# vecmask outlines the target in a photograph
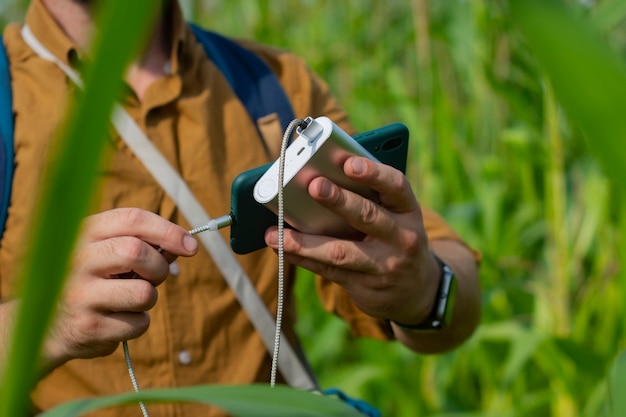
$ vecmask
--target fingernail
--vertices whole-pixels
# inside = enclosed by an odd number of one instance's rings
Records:
[[[278,244],[278,234],[276,231],[272,231],[267,234],[267,241],[266,243],[270,246],[274,246]]]
[[[365,165],[361,159],[357,158],[353,158],[352,161],[352,167],[354,174],[358,175],[362,174],[365,170]]]
[[[331,197],[332,187],[329,181],[325,179],[321,179],[321,183],[319,186],[318,193],[321,198],[327,198]]]
[[[197,250],[198,246],[198,244],[197,240],[190,235],[189,236],[188,234],[184,236],[183,241],[183,245],[186,250],[193,253]]]
[[[170,275],[174,276],[178,276],[180,273],[180,268],[177,262],[175,261],[174,261],[169,265],[169,269]]]

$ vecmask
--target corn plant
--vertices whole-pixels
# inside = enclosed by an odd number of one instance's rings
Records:
[[[620,109],[620,52],[624,47],[624,2],[616,0],[592,2],[555,2],[459,1],[429,2],[424,0],[376,2],[354,0],[338,4],[328,1],[290,3],[261,1],[247,7],[222,1],[190,2],[193,17],[215,29],[281,46],[304,56],[313,68],[327,80],[359,129],[368,129],[394,120],[408,124],[412,135],[408,175],[421,202],[438,209],[469,243],[482,252],[483,323],[473,338],[457,351],[434,357],[417,357],[400,346],[350,338],[346,326],[323,313],[316,301],[310,299],[312,277],[302,271],[299,285],[300,331],[316,371],[325,385],[338,385],[383,407],[384,414],[399,416],[432,415],[512,416],[539,415],[595,416],[609,413],[607,378],[624,345],[624,286],[620,266],[623,223],[620,171]],[[601,129],[588,127],[595,122]]]
[[[381,407],[384,415],[403,417],[426,416],[626,416],[623,392],[626,383],[625,324],[626,278],[620,260],[626,259],[624,202],[625,177],[622,146],[625,73],[622,60],[626,49],[626,3],[622,0],[579,1],[575,0],[451,0],[435,2],[425,0],[263,1],[181,1],[189,18],[211,29],[284,47],[304,57],[346,107],[356,128],[364,130],[398,120],[408,125],[411,135],[408,175],[421,202],[438,210],[472,246],[481,251],[482,323],[473,337],[459,349],[443,355],[419,357],[398,344],[351,338],[345,324],[323,312],[313,293],[313,276],[302,270],[298,277],[299,333],[323,387],[338,386]],[[99,399],[94,403],[79,402],[81,410],[142,399],[195,400],[193,387],[180,391],[152,392]],[[233,387],[198,387],[207,400],[229,407]],[[241,391],[241,408],[229,410],[251,416],[245,407],[263,387]],[[275,411],[272,404],[291,398],[292,392],[268,392],[265,411]],[[302,407],[314,414],[317,403]]]

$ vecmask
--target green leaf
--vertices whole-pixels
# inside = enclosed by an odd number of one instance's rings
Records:
[[[288,387],[278,386],[272,388],[268,385],[228,386],[206,385],[199,386],[160,390],[145,390],[138,393],[130,393],[112,396],[89,399],[83,399],[63,404],[40,415],[40,417],[70,417],[79,416],[87,412],[103,408],[136,403],[142,401],[146,403],[155,402],[192,402],[217,406],[238,417],[320,417],[324,416],[363,417],[360,413],[336,398],[293,389]]]
[[[105,28],[97,35],[93,49],[93,64],[88,67],[84,76],[85,92],[79,95],[77,103],[70,110],[71,118],[60,141],[56,143],[45,177],[47,181],[38,206],[38,214],[34,223],[32,241],[19,279],[21,295],[20,309],[17,318],[11,351],[0,396],[0,417],[16,417],[26,415],[28,396],[36,381],[39,352],[61,290],[71,253],[81,220],[87,214],[93,192],[97,170],[102,159],[104,140],[109,130],[109,116],[116,96],[122,84],[122,70],[139,49],[156,9],[156,3],[149,0],[126,1],[125,0],[103,2],[103,8],[98,16],[98,27]]]
[[[530,361],[538,349],[547,338],[547,336],[536,330],[526,328],[514,322],[508,321],[507,322],[487,324],[481,327],[476,337],[485,340],[498,340],[510,343],[510,350],[505,361],[502,363],[503,371],[502,381],[506,386],[510,386],[526,364]]]
[[[626,167],[624,163],[624,140],[626,133],[623,111],[626,107],[626,70],[618,56],[601,37],[589,20],[584,20],[559,1],[531,0],[510,0],[511,12],[514,19],[547,75],[561,104],[572,121],[584,132],[589,148],[602,163],[605,170],[616,182],[626,188]]]
[[[614,417],[625,416],[626,414],[626,396],[624,395],[626,388],[626,351],[623,351],[617,358],[610,371],[609,378],[609,392],[611,403],[612,414]]]
[[[602,31],[609,31],[617,26],[621,22],[623,21],[626,16],[626,2],[619,0],[605,0],[600,2],[593,10],[592,19]]]

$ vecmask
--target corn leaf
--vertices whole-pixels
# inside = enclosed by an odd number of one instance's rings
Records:
[[[70,113],[71,117],[57,146],[48,167],[48,183],[40,201],[38,215],[35,221],[33,238],[21,276],[21,302],[16,324],[10,356],[0,393],[0,417],[14,417],[26,415],[29,393],[35,384],[40,348],[62,286],[70,255],[81,219],[86,215],[91,199],[97,169],[102,159],[104,140],[108,131],[108,122],[113,103],[121,84],[123,69],[139,48],[155,10],[155,4],[148,0],[127,1],[120,0],[103,3],[99,16],[100,31],[93,48],[93,64],[88,67],[84,75],[85,89]]]
[[[128,405],[142,401],[146,403],[170,401],[181,402],[192,402],[209,405],[215,405],[239,417],[321,417],[325,416],[362,417],[360,413],[334,397],[319,395],[282,386],[272,388],[268,385],[228,386],[206,385],[162,390],[145,390],[139,393],[131,393],[91,399],[83,399],[63,404],[42,414],[41,417],[74,417],[97,409],[122,405]]]
[[[626,387],[626,350],[618,356],[611,369],[609,379],[609,391],[612,414],[616,417],[626,415],[626,396],[623,394]]]
[[[585,135],[589,148],[602,163],[605,170],[615,181],[626,189],[626,167],[624,163],[624,141],[626,137],[626,126],[623,115],[623,110],[626,106],[626,69],[616,53],[604,42],[591,23],[581,18],[559,1],[525,0],[512,0],[510,4],[513,18],[548,76],[561,105],[575,125],[579,126]]]

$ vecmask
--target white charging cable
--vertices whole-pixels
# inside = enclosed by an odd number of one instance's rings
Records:
[[[279,161],[278,186],[278,213],[277,217],[278,235],[278,289],[277,302],[276,325],[270,380],[270,386],[274,387],[276,383],[279,351],[281,339],[282,325],[282,320],[284,304],[284,196],[282,184],[284,183],[285,157],[287,147],[294,130],[298,127],[305,128],[308,122],[302,119],[294,119],[289,124],[284,133],[282,140]],[[205,225],[190,230],[189,233],[193,235],[206,231],[216,231],[224,227],[230,226],[233,222],[233,217],[229,214],[213,219]],[[139,392],[140,388],[138,384],[131,359],[127,341],[122,342],[126,364],[133,388],[135,392]],[[144,402],[140,400],[139,404],[143,417],[150,417]],[[135,273],[134,277],[139,278]]]
[[[274,387],[276,383],[276,378],[278,363],[278,359],[281,337],[282,319],[284,304],[284,195],[283,191],[286,149],[295,128],[300,127],[304,127],[307,123],[302,119],[294,119],[289,124],[284,133],[281,146],[279,161],[278,184],[278,218],[277,222],[278,230],[278,290],[277,303],[276,326],[270,380],[270,386]]]
[[[230,226],[233,221],[233,217],[229,214],[211,220],[205,225],[193,229],[188,232],[193,235],[206,231],[216,231],[224,227]],[[140,391],[133,365],[131,359],[127,341],[125,339],[122,343],[126,364],[133,388],[136,393]],[[149,417],[149,414],[144,402],[140,400],[139,404],[143,417]],[[135,273],[133,273],[133,278],[141,278]],[[159,252],[161,252],[162,248],[158,248]]]
[[[125,339],[122,343],[125,359],[126,364],[131,382],[133,386],[134,391],[138,393],[140,390],[136,377],[132,363],[128,346],[128,343]],[[144,402],[140,400],[139,404],[143,417],[149,417],[149,414]]]

